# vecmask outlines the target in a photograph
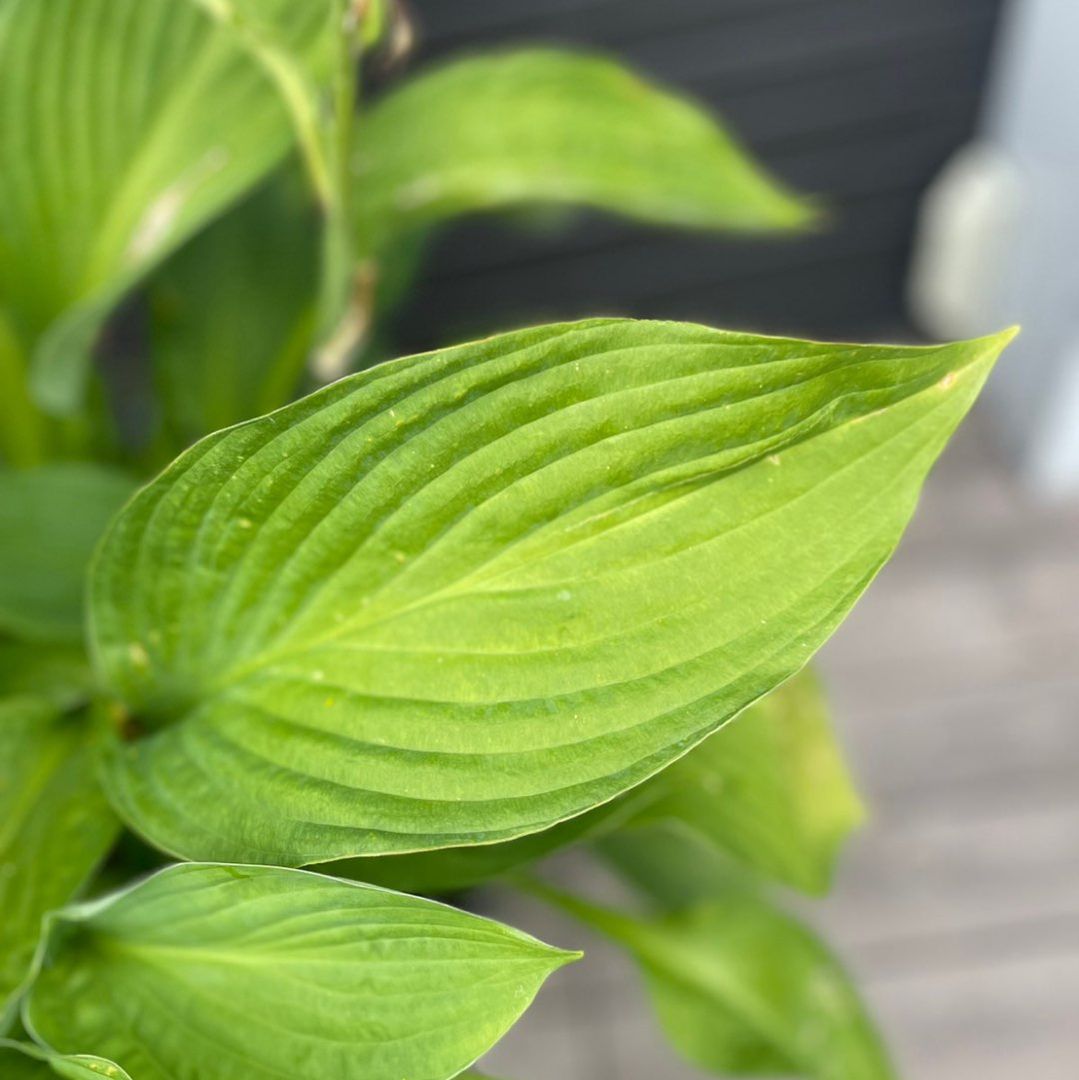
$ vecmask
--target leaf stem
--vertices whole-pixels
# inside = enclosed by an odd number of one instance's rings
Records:
[[[261,65],[274,82],[290,115],[306,168],[319,201],[325,209],[332,204],[334,184],[321,140],[317,89],[294,58],[269,35],[239,13],[230,0],[194,0],[216,22],[233,30],[241,43]]]
[[[352,231],[351,162],[360,84],[360,51],[357,47],[359,10],[351,0],[335,0],[332,13],[335,20],[335,67],[332,79],[332,108],[325,140],[325,151],[331,187],[331,198],[324,208],[326,219],[323,241],[322,269],[318,309],[316,339],[318,350],[315,365],[316,374],[326,382],[345,373],[351,354],[365,333],[367,322],[368,291],[356,263],[356,248]]]

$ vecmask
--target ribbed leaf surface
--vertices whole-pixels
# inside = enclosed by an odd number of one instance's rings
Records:
[[[685,324],[602,320],[538,328],[392,363],[344,380],[287,409],[203,440],[133,500],[111,529],[96,565],[92,589],[93,643],[100,673],[151,735],[114,746],[106,765],[110,794],[129,821],[163,848],[187,856],[298,863],[497,840],[539,830],[610,799],[665,766],[800,667],[832,631],[893,548],[912,510],[924,475],[975,396],[1005,337],[927,349],[841,346],[731,334]]]
[[[173,1080],[184,1075],[205,1080],[318,1080],[361,1076],[363,1080],[444,1079],[458,1074],[488,1049],[523,1012],[547,976],[574,957],[509,928],[435,903],[311,873],[274,868],[190,864],[171,867],[126,892],[63,911],[53,919],[24,1017],[36,1036],[60,1053],[86,1047],[123,1063],[137,1080]]]

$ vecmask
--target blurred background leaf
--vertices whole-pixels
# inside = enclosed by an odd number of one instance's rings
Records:
[[[808,893],[822,894],[829,888],[839,847],[865,816],[831,727],[826,702],[816,675],[804,670],[741,714],[651,782],[659,791],[637,818],[642,823],[670,820],[692,830],[755,870]]]
[[[643,878],[654,901],[653,882],[674,902],[649,915],[638,916],[617,912],[533,881],[530,890],[626,949],[639,966],[658,1018],[671,1044],[686,1059],[707,1072],[725,1076],[783,1075],[825,1080],[892,1080],[894,1075],[882,1044],[855,988],[836,959],[810,930],[774,907],[762,894],[734,883],[722,870],[702,873],[701,850],[668,831],[663,866],[673,874],[665,881]]]
[[[357,213],[361,244],[378,253],[400,234],[433,226],[455,216],[545,202],[594,206],[646,221],[710,229],[783,230],[804,228],[815,218],[812,210],[756,165],[717,121],[692,102],[647,81],[613,60],[583,54],[535,48],[467,58],[414,78],[379,101],[365,117],[364,137],[356,146]]]
[[[313,341],[318,268],[318,214],[304,182],[294,167],[278,173],[175,253],[149,281],[151,320],[149,343],[163,425],[163,449],[166,460],[201,436],[280,407],[296,396]]]
[[[190,0],[8,0],[0,19],[0,98],[8,104],[0,128],[0,291],[9,335],[19,348],[9,367],[33,357],[36,397],[51,410],[68,413],[80,402],[88,375],[87,358],[104,318],[119,298],[155,264],[280,161],[292,139],[292,124],[275,88],[228,28],[217,25]],[[325,5],[267,0],[260,8],[297,54],[325,49]]]
[[[135,488],[134,481],[122,472],[91,463],[67,463],[22,471],[0,470],[0,631],[26,640],[52,642],[80,642],[83,638],[85,578],[91,554],[110,519]]]

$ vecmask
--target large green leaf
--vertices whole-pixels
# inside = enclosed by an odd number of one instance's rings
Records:
[[[597,57],[542,47],[464,59],[413,79],[378,103],[365,117],[363,135],[355,147],[356,206],[362,246],[377,252],[388,249],[401,233],[426,228],[453,216],[537,202],[584,204],[654,222],[705,228],[769,230],[805,226],[813,213],[761,170],[722,127],[693,103],[653,85],[614,62]]]
[[[431,902],[306,872],[276,868],[192,864],[170,867],[128,891],[62,911],[53,918],[24,1013],[29,1030],[60,1053],[87,1047],[124,1063],[138,1080],[172,1080],[180,1075],[209,1080],[273,1080],[357,1076],[365,1080],[440,1079],[456,1075],[495,1043],[523,1012],[548,974],[576,957],[496,923]]]
[[[6,0],[0,11],[0,196],[0,298],[24,351],[35,350],[35,383],[40,400],[53,410],[68,411],[77,403],[86,371],[85,358],[107,312],[134,282],[276,163],[292,141],[294,127],[275,83],[228,27],[220,26],[190,0]],[[298,54],[317,56],[329,47],[325,4],[261,0],[260,11]]]
[[[654,918],[630,916],[598,907],[570,896],[540,889],[558,904],[625,948],[638,961],[663,1028],[677,1051],[698,1067],[720,1075],[764,1075],[808,1077],[817,1080],[891,1080],[893,1074],[885,1050],[851,982],[836,959],[810,931],[753,894],[733,892],[708,903]]]
[[[171,443],[180,449],[206,434],[283,405],[295,395],[312,343],[318,260],[318,226],[314,208],[293,170],[276,176],[178,251],[151,280],[151,347],[165,429]]]
[[[350,377],[273,415],[208,437],[130,502],[106,536],[92,575],[92,640],[98,671],[149,737],[112,746],[105,764],[110,794],[128,822],[159,846],[184,856],[297,863],[494,841],[540,830],[610,799],[655,773],[801,667],[841,620],[898,541],[926,472],[978,391],[1006,336],[940,347],[845,346],[732,334],[686,324],[598,320],[537,328],[399,361]]]
[[[0,1039],[0,1070],[5,1080],[49,1080],[58,1076],[70,1080],[99,1080],[103,1077],[113,1080],[131,1080],[127,1073],[114,1063],[96,1056],[83,1054],[59,1055],[32,1044]]]
[[[0,1033],[7,1025],[14,993],[26,977],[45,913],[68,902],[84,885],[113,842],[119,825],[101,792],[92,768],[84,718],[61,715],[47,702],[25,697],[0,700],[0,939]]]
[[[90,556],[108,522],[132,491],[135,484],[124,474],[92,464],[71,463],[23,471],[0,470],[0,631],[35,641],[80,641],[83,632],[85,575]]]
[[[815,676],[804,671],[750,708],[651,782],[661,791],[638,818],[643,821],[672,820],[694,830],[747,865],[809,893],[827,892],[840,845],[864,815],[831,730],[823,697]]]

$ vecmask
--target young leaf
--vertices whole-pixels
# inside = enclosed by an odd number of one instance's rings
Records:
[[[58,1076],[68,1080],[99,1080],[103,1077],[113,1080],[131,1080],[127,1073],[114,1063],[99,1057],[84,1054],[58,1055],[33,1044],[0,1039],[0,1063],[4,1080],[49,1080]]]
[[[694,830],[747,865],[805,891],[818,894],[827,891],[840,845],[864,814],[830,727],[825,704],[816,677],[804,671],[750,708],[651,782],[661,791],[637,819],[643,821],[672,820]]]
[[[35,1037],[62,1053],[86,1046],[123,1062],[138,1080],[170,1080],[184,1074],[204,1080],[276,1080],[355,1076],[370,1080],[400,1080],[404,1077],[447,1078],[458,1074],[495,1043],[523,1012],[547,976],[574,957],[509,928],[435,903],[306,872],[276,868],[190,864],[170,867],[128,891],[62,911],[51,920],[23,1016]]]
[[[653,222],[703,228],[772,230],[802,227],[812,220],[813,212],[762,171],[723,128],[693,103],[653,85],[614,62],[598,57],[543,48],[515,51],[458,61],[412,80],[380,101],[365,117],[364,134],[355,149],[356,207],[361,246],[380,253],[403,233],[427,228],[453,216],[538,202],[583,204]]]
[[[92,464],[77,463],[52,465],[26,471],[0,470],[0,630],[34,642],[79,641],[83,634],[85,573],[93,549],[109,521],[133,490],[135,484],[124,474]]]
[[[721,1076],[764,1075],[807,1077],[813,1080],[890,1080],[894,1076],[883,1046],[851,982],[835,958],[810,931],[757,896],[736,893],[689,909],[657,918],[633,917],[603,909],[566,895],[548,893],[556,903],[627,949],[639,964],[661,1023],[675,1048],[694,1065]]]
[[[41,402],[57,412],[71,411],[79,401],[87,370],[86,357],[107,312],[133,283],[275,164],[293,140],[289,116],[272,81],[227,28],[218,25],[189,0],[8,0],[0,14],[0,160],[0,293],[6,313],[25,349],[36,348],[34,385]],[[266,0],[259,8],[297,52],[316,55],[326,47],[325,5]]]
[[[537,831],[603,803],[658,771],[801,667],[838,624],[893,549],[914,507],[923,477],[977,393],[1007,336],[937,347],[846,346],[733,334],[686,324],[598,320],[532,329],[391,363],[341,381],[275,414],[207,438],[138,495],[114,522],[92,572],[92,640],[100,674],[150,734],[110,746],[105,764],[109,792],[127,820],[154,843],[182,856],[296,863],[489,842]]]
[[[300,381],[312,343],[318,262],[317,227],[313,207],[293,170],[275,175],[239,206],[229,211],[176,253],[150,281],[151,349],[166,433],[179,450],[206,434],[281,406],[292,398]]]
[[[15,994],[27,974],[38,939],[43,915],[77,895],[110,847],[118,830],[118,823],[99,788],[91,762],[83,718],[59,715],[55,707],[43,701],[25,697],[0,700],[0,941],[0,1033],[6,1028]]]

